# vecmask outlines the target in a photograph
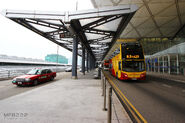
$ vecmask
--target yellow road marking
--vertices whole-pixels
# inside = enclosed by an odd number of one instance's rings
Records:
[[[144,118],[137,110],[130,102],[119,89],[118,87],[117,89],[117,87],[111,79],[103,72],[106,76],[106,77],[112,85],[113,86],[115,90],[117,90],[118,93],[123,102],[124,102],[129,110],[137,121],[137,122],[141,122],[140,121],[136,115],[134,114],[136,113],[144,123],[148,123],[147,122]],[[129,108],[131,107],[135,112],[135,113]],[[128,103],[130,106],[130,107],[126,104]]]

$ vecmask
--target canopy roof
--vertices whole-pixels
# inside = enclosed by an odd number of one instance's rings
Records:
[[[139,40],[143,45],[145,52],[146,50],[145,54],[151,54],[156,52],[158,48],[158,46],[167,44],[162,42],[164,41],[168,43],[172,42],[171,40],[177,35],[180,30],[184,27],[185,23],[185,0],[91,0],[91,1],[96,9],[97,8],[105,6],[107,7],[123,5],[127,4],[133,4],[138,6],[139,7],[136,13],[131,20],[123,32],[121,33],[120,38],[125,39],[134,39],[132,38]],[[120,41],[115,44],[106,57],[107,60],[112,54],[118,46],[119,43],[120,45]],[[153,38],[160,38],[160,40],[158,41],[153,41]],[[140,39],[145,39],[150,40],[146,42]],[[173,40],[173,44],[179,43],[175,41],[177,40]],[[165,49],[166,45],[164,48],[160,49],[163,50]],[[168,39],[167,41],[165,40]]]
[[[138,6],[139,8],[138,10],[131,20],[126,28],[121,35],[121,38],[134,38],[138,39],[152,37],[161,38],[174,37],[174,36],[178,31],[185,23],[185,0],[91,0],[95,8],[97,8],[105,6],[114,6],[127,4],[134,4]]]
[[[7,10],[3,11],[4,15],[8,18],[20,24],[33,31],[55,43],[71,51],[72,51],[73,36],[79,36],[80,43],[78,53],[80,56],[82,53],[82,45],[84,45],[87,50],[97,61],[102,60],[118,38],[127,25],[137,9],[137,5],[120,5],[122,6],[110,7],[104,7],[102,8],[83,11],[65,12],[55,12],[33,11],[23,11]]]

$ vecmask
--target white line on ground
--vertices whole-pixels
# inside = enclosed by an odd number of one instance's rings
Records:
[[[162,84],[162,86],[169,88],[173,87],[171,86],[166,84]]]
[[[0,88],[6,87],[4,86],[0,86]]]
[[[185,81],[172,79],[168,79],[170,80],[182,83],[185,83]]]

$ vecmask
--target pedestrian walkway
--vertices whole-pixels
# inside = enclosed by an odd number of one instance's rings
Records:
[[[165,79],[178,82],[183,83],[185,83],[185,76],[183,75],[175,75],[169,74],[163,73],[165,74],[154,72],[147,72],[147,75],[152,76],[159,78]]]
[[[71,79],[71,73],[67,73],[63,72],[64,73],[59,73],[57,78],[52,82],[43,86],[34,89],[6,99],[0,101],[0,123],[107,123],[107,111],[103,111],[103,97],[101,96],[102,92],[101,85],[101,80],[97,79],[94,79],[93,72],[91,72],[84,76],[80,73],[78,73],[78,80]],[[119,103],[115,96],[113,96],[113,119],[113,123],[129,123],[130,120],[126,113]],[[118,109],[117,111],[114,109]]]

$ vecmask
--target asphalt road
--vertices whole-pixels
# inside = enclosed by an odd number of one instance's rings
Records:
[[[112,76],[110,75],[114,82],[122,92],[134,106],[149,123],[184,123],[185,121],[185,84],[181,84],[170,81],[166,81],[148,76],[146,81],[121,81],[116,79]],[[105,73],[109,74],[109,71]]]
[[[57,77],[52,81],[47,82],[39,84],[40,85],[34,86],[19,87],[17,86],[12,84],[12,82],[11,82],[12,80],[8,80],[0,81],[0,100],[13,96],[18,94],[23,93],[25,92],[33,89],[36,88],[49,84],[52,82],[54,82],[60,79],[71,76],[71,73],[69,72],[60,72],[62,73],[57,73]]]

